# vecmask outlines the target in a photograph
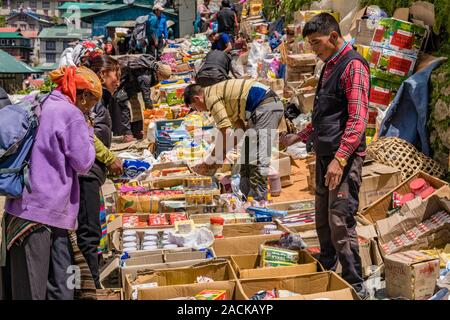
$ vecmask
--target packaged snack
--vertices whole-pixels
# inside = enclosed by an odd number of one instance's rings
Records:
[[[265,261],[275,261],[293,263],[297,263],[299,258],[299,255],[297,251],[290,250],[281,248],[272,247],[268,247],[264,246],[261,253],[262,257],[261,261],[264,266]]]
[[[199,293],[200,294],[195,295],[196,300],[227,300],[227,291],[225,290],[204,290]]]
[[[374,47],[371,50],[370,63],[371,73],[374,77],[388,81],[396,82],[400,84],[413,74],[414,68],[416,63],[417,57],[386,49]]]

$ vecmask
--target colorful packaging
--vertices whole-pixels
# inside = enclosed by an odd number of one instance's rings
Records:
[[[375,77],[386,81],[390,81],[398,83],[401,83],[413,74],[413,73],[417,58],[414,56],[408,55],[390,50],[386,49],[373,47],[371,50],[370,61],[371,74]]]
[[[274,247],[263,247],[262,252],[262,257],[261,262],[263,267],[267,260],[268,261],[276,262],[297,263],[299,258],[299,255],[297,251]]]
[[[195,295],[196,300],[227,300],[227,291],[225,290],[204,290],[199,293],[200,294]]]
[[[399,20],[392,18],[381,19],[375,33],[371,45],[401,52],[405,54],[413,55],[417,56],[422,48],[426,35],[426,30],[425,28],[406,21]]]
[[[164,226],[169,224],[166,218],[165,214],[158,214],[154,215],[150,215],[149,218],[149,223],[147,223],[151,226]]]
[[[369,105],[372,107],[376,107],[380,108],[384,110],[388,108],[395,96],[398,90],[400,85],[397,83],[387,81],[373,77],[371,77],[371,85],[369,99]]]
[[[139,160],[124,160],[123,165],[124,173],[123,178],[130,179],[134,179],[138,177],[141,174],[150,169],[151,165],[147,162]]]

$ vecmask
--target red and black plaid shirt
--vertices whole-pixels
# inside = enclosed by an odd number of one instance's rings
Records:
[[[370,74],[368,69],[360,60],[353,60],[348,65],[341,77],[341,87],[345,91],[348,102],[348,110],[349,116],[344,133],[341,140],[340,146],[335,156],[341,158],[348,160],[358,147],[361,142],[362,135],[365,132],[368,120],[368,114],[369,78]],[[347,44],[331,59],[326,64],[324,74],[322,81],[328,80],[337,62],[348,52],[353,49],[351,44]],[[298,134],[305,143],[313,130],[312,124],[309,124],[305,129]],[[360,156],[365,156],[365,151],[357,154]]]

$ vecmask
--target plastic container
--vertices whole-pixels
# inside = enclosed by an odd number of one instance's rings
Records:
[[[147,235],[145,236],[144,237],[144,241],[156,241],[158,240],[158,236],[156,235]]]
[[[270,234],[273,232],[271,231],[275,231],[277,230],[277,226],[272,224],[268,224],[270,225],[265,225],[263,229],[263,234]]]
[[[163,246],[164,244],[164,246],[172,244],[169,240],[164,240],[160,243],[162,243]]]
[[[268,180],[272,196],[279,196],[281,193],[281,188],[282,190],[281,184],[281,180],[280,176],[278,172],[274,170],[271,170],[271,172],[268,177]]]
[[[125,236],[123,239],[124,244],[126,242],[135,242],[136,244],[137,238],[136,236],[131,236],[131,235],[129,236]]]
[[[273,230],[269,233],[272,235],[282,235],[284,232],[280,230]]]
[[[400,204],[403,206],[406,203],[414,199],[415,198],[415,194],[411,193],[407,193],[409,194],[406,194],[402,196]]]
[[[144,233],[145,236],[153,235],[157,235],[158,233],[158,231],[154,230],[146,230]]]
[[[137,232],[134,230],[125,230],[124,232],[123,230],[123,234],[124,238],[126,236],[136,236]]]
[[[155,241],[146,241],[144,242],[143,243],[143,247],[150,246],[157,246],[157,242]]]
[[[210,220],[211,227],[211,231],[213,232],[215,238],[223,238],[223,232],[224,218],[220,217],[211,217]]]
[[[424,179],[420,178],[416,179],[414,179],[410,184],[410,188],[412,193],[417,196],[421,194],[420,193],[427,189],[429,186],[429,185]]]
[[[127,243],[123,243],[123,247],[126,248],[137,248],[137,243],[135,242],[125,242]]]
[[[436,190],[432,187],[430,186],[420,193],[420,197],[424,200],[426,199],[433,194]]]
[[[128,252],[135,252],[139,250],[135,247],[131,248],[126,248],[125,251]]]

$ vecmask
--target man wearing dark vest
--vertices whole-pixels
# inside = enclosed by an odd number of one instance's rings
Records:
[[[221,10],[211,20],[217,19],[218,27],[218,33],[227,33],[230,37],[233,43],[234,42],[234,38],[237,34],[238,28],[238,22],[236,13],[232,10],[230,0],[222,0],[221,5],[222,5]]]
[[[368,119],[369,68],[367,63],[342,37],[338,23],[330,14],[325,13],[314,16],[304,27],[303,34],[318,57],[326,63],[322,72],[316,94],[311,123],[307,128],[298,134],[281,137],[280,142],[286,146],[300,141],[311,142],[316,156],[316,227],[321,248],[320,261],[326,269],[335,270],[339,261],[342,267],[342,277],[352,285],[361,297],[367,297],[367,292],[363,284],[361,259],[359,253],[358,237],[356,231],[356,221],[354,217],[358,209],[359,203],[358,195],[362,179],[362,166],[366,152],[365,131]]]
[[[204,60],[202,65],[196,75],[195,79],[196,83],[203,87],[211,86],[220,82],[230,79],[230,71],[235,78],[240,78],[243,76],[233,67],[233,63],[234,64],[230,55],[222,51],[218,50],[211,50],[206,56]]]

